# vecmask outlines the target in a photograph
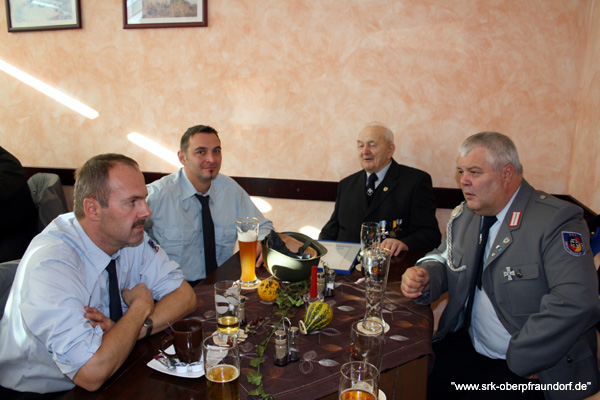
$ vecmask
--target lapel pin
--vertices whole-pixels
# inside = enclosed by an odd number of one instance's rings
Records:
[[[388,187],[384,187],[383,190],[385,192],[387,192],[389,190]]]

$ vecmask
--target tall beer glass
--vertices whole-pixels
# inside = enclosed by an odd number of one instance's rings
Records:
[[[257,279],[255,270],[257,254],[257,250],[259,227],[259,220],[254,217],[244,217],[236,220],[237,235],[239,244],[239,249],[241,268],[241,275],[240,282],[242,289],[254,289],[258,287],[260,281]]]
[[[219,340],[219,335],[215,334],[203,340],[203,349],[204,365],[208,395],[208,400],[240,400],[240,358],[236,337],[230,337],[225,341]]]

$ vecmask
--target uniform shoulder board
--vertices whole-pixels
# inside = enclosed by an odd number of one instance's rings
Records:
[[[454,218],[461,214],[463,210],[464,203],[462,203],[455,207],[451,213],[451,218]]]

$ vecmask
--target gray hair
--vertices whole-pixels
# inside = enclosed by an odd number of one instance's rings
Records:
[[[369,123],[362,129],[369,127],[377,127],[382,129],[383,131],[383,139],[390,143],[394,143],[394,135],[393,131],[380,122],[374,121]]]
[[[488,161],[492,166],[495,172],[500,172],[505,165],[510,164],[514,166],[515,170],[519,175],[523,175],[523,167],[520,161],[516,147],[513,141],[506,135],[496,132],[481,132],[468,137],[459,147],[459,153],[461,157],[466,156],[473,149],[479,147],[485,147],[488,151]]]
[[[108,183],[110,169],[119,164],[123,164],[134,168],[139,169],[139,166],[135,160],[120,154],[108,153],[95,156],[85,162],[83,166],[78,169],[75,174],[74,197],[74,213],[78,220],[81,220],[85,215],[83,204],[84,198],[92,198],[96,199],[102,208],[107,208],[110,195],[110,189]]]

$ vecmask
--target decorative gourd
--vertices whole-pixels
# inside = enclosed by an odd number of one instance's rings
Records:
[[[268,302],[272,302],[276,299],[278,295],[276,290],[281,287],[278,281],[271,277],[260,282],[258,289],[257,289],[259,297],[262,301]]]
[[[325,327],[333,320],[333,310],[328,304],[320,301],[318,301],[309,305],[304,320],[300,320],[299,324],[300,332],[305,335],[317,330],[323,329]]]

